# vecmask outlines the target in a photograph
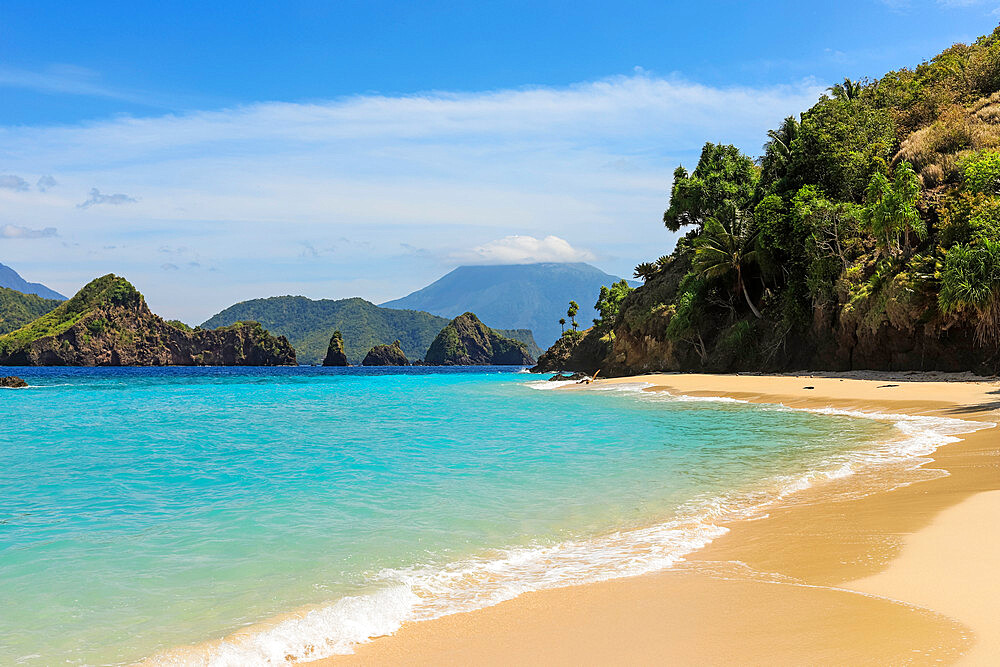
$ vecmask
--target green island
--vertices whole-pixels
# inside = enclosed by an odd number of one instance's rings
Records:
[[[532,365],[535,361],[524,342],[507,337],[482,323],[474,313],[467,312],[454,319],[442,329],[430,346],[425,357],[425,363],[433,365]]]
[[[917,67],[890,72],[877,80],[845,81],[830,88],[813,107],[771,130],[757,160],[728,145],[706,144],[693,171],[678,166],[663,221],[668,230],[684,232],[672,253],[635,267],[643,285],[633,290],[624,284],[601,292],[595,324],[585,332],[570,328],[540,359],[537,370],[566,369],[619,375],[661,370],[776,371],[797,369],[970,370],[990,375],[1000,367],[1000,28],[970,45],[957,44]]]
[[[142,295],[124,278],[109,274],[89,282],[74,296],[28,324],[0,337],[0,365],[19,366],[57,365],[64,366],[270,365],[295,365],[295,351],[285,338],[272,336],[257,322],[242,322],[212,330],[192,329],[182,324],[168,322],[150,312]]]

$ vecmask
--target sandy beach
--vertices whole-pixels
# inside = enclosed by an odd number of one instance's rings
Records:
[[[670,570],[649,575],[531,593],[483,610],[405,625],[396,633],[357,647],[356,654],[317,661],[323,665],[560,664],[995,664],[1000,654],[1000,584],[995,572],[1000,556],[1000,541],[993,527],[1000,523],[1000,434],[989,425],[1000,420],[1000,382],[946,375],[861,374],[782,376],[665,374],[602,380],[597,385],[643,382],[647,390],[694,396],[721,396],[798,408],[832,408],[882,413],[949,417],[978,422],[981,429],[959,436],[961,441],[941,447],[904,486],[886,470],[884,484],[898,487],[882,491],[869,475],[818,485],[773,508],[766,518],[729,524],[730,532]]]

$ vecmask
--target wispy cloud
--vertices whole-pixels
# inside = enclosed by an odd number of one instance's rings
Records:
[[[0,128],[0,143],[11,158],[4,166],[18,174],[56,174],[60,187],[44,198],[8,197],[5,214],[59,228],[61,234],[94,249],[117,244],[118,270],[140,282],[148,271],[150,302],[178,308],[169,314],[198,322],[235,299],[296,291],[317,297],[362,296],[386,301],[419,287],[453,267],[459,257],[480,261],[521,261],[529,257],[589,259],[624,275],[640,260],[666,252],[673,240],[660,221],[674,167],[682,161],[692,167],[705,140],[731,142],[753,155],[759,152],[768,128],[812,105],[825,86],[812,80],[770,88],[717,87],[641,73],[562,87],[539,87],[471,93],[437,92],[397,97],[370,95],[310,104],[272,103],[144,118],[124,117],[72,126]],[[197,248],[202,265],[218,268],[209,286],[204,280],[161,286],[157,248],[164,246]],[[35,257],[78,267],[82,282],[92,270],[67,249],[65,257]],[[83,203],[65,199],[67,193],[91,190]],[[114,195],[92,187],[94,183],[114,184]],[[192,295],[211,286],[213,300]],[[178,271],[175,284],[199,272]],[[318,256],[335,247],[337,262]]]
[[[88,208],[95,205],[119,205],[139,202],[136,198],[121,193],[115,194],[102,194],[98,188],[91,188],[88,199],[81,203],[77,204],[77,208]]]
[[[45,192],[50,189],[56,187],[58,183],[55,178],[50,175],[43,175],[37,180],[36,187],[40,192]]]
[[[117,89],[105,83],[99,72],[87,68],[69,64],[53,64],[41,69],[32,70],[5,65],[0,65],[0,87],[20,88],[48,94],[59,94],[106,98],[146,105],[151,103],[151,95]]]
[[[30,239],[49,238],[58,236],[57,228],[49,227],[42,229],[34,229],[22,226],[7,224],[0,226],[0,238],[11,239]]]
[[[30,190],[30,185],[25,179],[19,176],[10,174],[3,175],[0,175],[0,188],[16,191],[26,191]]]

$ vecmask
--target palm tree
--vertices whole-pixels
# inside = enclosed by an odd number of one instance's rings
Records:
[[[757,233],[752,227],[750,219],[741,213],[737,213],[728,229],[716,219],[712,218],[706,222],[702,236],[697,241],[694,263],[694,268],[697,273],[708,279],[734,277],[734,288],[736,292],[741,292],[754,315],[759,319],[763,317],[751,299],[746,287],[744,276],[747,269],[758,261],[758,253],[756,241]]]
[[[570,319],[570,323],[573,329],[576,330],[578,329],[578,324],[575,318],[576,315],[579,311],[579,306],[575,300],[571,300],[569,303],[569,307],[567,311],[567,314]]]
[[[880,248],[890,257],[899,251],[899,236],[904,234],[908,248],[910,244],[910,232],[914,233],[922,241],[927,235],[926,225],[920,216],[916,206],[920,192],[919,180],[910,163],[904,160],[896,167],[894,177],[891,181],[880,170],[874,174],[866,190],[866,205],[863,211],[864,219]]]
[[[863,85],[861,81],[852,81],[846,77],[843,82],[827,88],[832,94],[834,98],[843,99],[849,101],[858,99],[863,89]]]
[[[565,333],[565,329],[566,319],[564,318],[560,318],[559,323],[561,325],[562,333]]]
[[[643,280],[644,282],[656,276],[658,272],[658,268],[656,264],[648,262],[644,262],[635,267],[634,277]]]
[[[781,159],[786,161],[791,152],[791,144],[798,134],[799,123],[794,116],[789,116],[784,119],[780,128],[776,130],[769,130],[767,134],[770,140],[765,146],[765,150],[771,152]]]

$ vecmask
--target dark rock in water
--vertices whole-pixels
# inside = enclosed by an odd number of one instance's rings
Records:
[[[548,350],[540,356],[536,365],[530,371],[539,373],[565,371],[576,371],[592,374],[601,368],[605,358],[610,350],[610,343],[607,337],[594,334],[593,329],[585,332],[568,331]]]
[[[392,345],[377,345],[369,351],[362,363],[363,366],[406,366],[410,365],[405,355],[402,350],[400,341],[396,340]]]
[[[335,330],[330,340],[326,356],[323,362],[323,366],[347,366],[349,365],[345,351],[343,339],[340,330]]]
[[[570,374],[558,373],[549,378],[549,381],[579,381],[590,377],[591,376],[579,372]]]
[[[529,365],[535,363],[523,342],[504,337],[482,323],[475,314],[468,312],[457,317],[440,332],[431,345],[425,357],[426,363],[433,365]]]
[[[0,365],[25,366],[136,366],[199,365],[268,366],[296,364],[295,352],[284,336],[274,337],[257,322],[243,322],[212,330],[194,330],[169,323],[151,312],[140,293],[125,279],[109,274],[91,282],[71,299],[23,328],[0,337]]]
[[[22,378],[15,376],[6,376],[4,377],[0,377],[0,387],[9,388],[25,388],[29,386]]]

